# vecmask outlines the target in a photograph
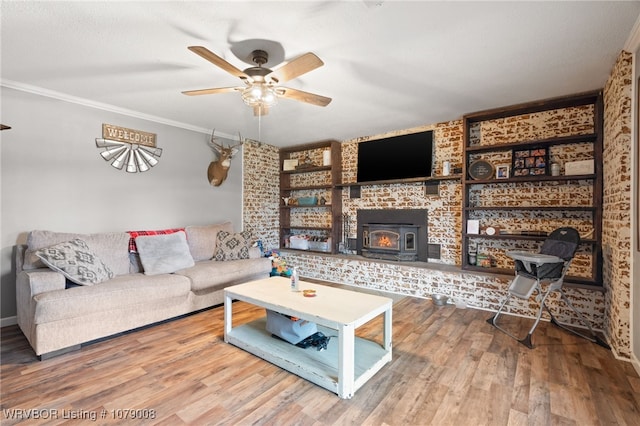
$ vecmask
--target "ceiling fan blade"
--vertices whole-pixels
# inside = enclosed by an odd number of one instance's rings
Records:
[[[276,92],[278,96],[287,98],[312,104],[323,107],[328,105],[333,99],[319,95],[295,89],[282,87],[278,87]]]
[[[244,72],[214,53],[202,46],[189,46],[188,49],[217,66],[221,68],[231,74],[242,79],[244,79],[248,77]]]
[[[268,77],[278,83],[285,82],[300,76],[324,65],[323,61],[313,53],[307,53],[298,57],[293,60],[282,65],[269,74]]]
[[[215,88],[195,90],[187,91],[183,91],[182,93],[189,96],[202,95],[212,94],[225,93],[231,92],[244,89],[241,87],[224,87],[222,88]]]

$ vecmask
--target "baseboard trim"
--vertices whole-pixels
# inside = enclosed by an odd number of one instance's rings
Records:
[[[13,317],[0,318],[0,328],[17,324],[17,317],[15,316],[11,316]]]

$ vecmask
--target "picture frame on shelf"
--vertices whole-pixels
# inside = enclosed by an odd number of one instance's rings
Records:
[[[476,219],[468,219],[467,222],[467,228],[466,233],[469,234],[479,234],[480,232],[480,221]]]
[[[291,171],[295,170],[299,163],[299,159],[285,159],[283,162],[283,171]]]
[[[493,178],[495,169],[492,163],[483,159],[478,160],[474,161],[470,164],[468,169],[468,173],[471,178],[475,180],[485,180]]]
[[[547,148],[531,148],[533,149],[513,150],[512,153],[512,163],[513,175],[514,177],[535,176],[543,176],[549,174],[549,152]]]
[[[510,166],[508,165],[500,165],[496,167],[496,179],[508,179],[510,176]]]

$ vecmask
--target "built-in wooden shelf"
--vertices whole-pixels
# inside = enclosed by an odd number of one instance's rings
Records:
[[[485,239],[502,240],[520,240],[539,241],[543,241],[547,239],[547,236],[526,235],[514,234],[501,234],[497,235],[477,234],[470,234],[466,233],[462,235],[467,238]],[[595,244],[598,242],[593,239],[581,239],[580,244]]]
[[[579,135],[574,135],[562,137],[508,143],[497,145],[473,145],[466,147],[466,152],[470,154],[478,153],[527,149],[531,149],[532,146],[539,147],[541,148],[550,146],[583,143],[591,143],[595,141],[598,135],[594,133]]]
[[[311,231],[331,231],[332,227],[324,227],[304,226],[293,226],[289,225],[287,226],[283,226],[280,228],[285,229],[308,230]]]
[[[280,149],[280,197],[285,198],[290,197],[297,198],[302,195],[302,191],[324,191],[328,202],[324,204],[306,205],[281,205],[279,210],[280,214],[280,248],[285,248],[291,235],[307,231],[317,231],[332,242],[328,252],[336,253],[342,230],[342,190],[335,185],[342,179],[342,166],[341,143],[335,140],[326,140],[317,142]],[[306,226],[291,226],[292,216],[306,209],[324,209],[323,213],[329,212],[331,216],[331,222],[329,226],[314,226],[313,219],[307,219]],[[330,165],[318,165],[299,167],[294,170],[283,170],[285,160],[305,158],[305,154],[315,154],[309,157],[318,157],[318,151],[322,151],[324,163],[324,155],[326,150],[330,151]],[[324,172],[318,175],[313,175],[314,172]]]
[[[292,209],[297,208],[295,209],[304,208],[330,208],[333,206],[330,204],[326,204],[320,205],[322,204],[318,204],[314,205],[294,205],[280,206],[281,209]]]
[[[589,238],[582,239],[581,244],[590,245],[591,276],[587,278],[568,277],[565,281],[587,286],[602,286],[602,250],[601,246],[602,224],[603,175],[602,170],[603,146],[603,119],[604,109],[601,89],[584,93],[471,113],[463,117],[464,138],[462,192],[463,196],[461,230],[462,239],[461,262],[462,269],[513,274],[513,270],[480,267],[469,264],[469,249],[476,239],[486,239],[494,251],[510,249],[507,240],[545,241],[547,236],[507,234],[490,235],[465,233],[468,219],[480,220],[500,228],[501,221],[514,220],[510,212],[529,212],[532,220],[535,212],[558,212],[561,220],[570,219],[577,212],[586,212],[592,231]],[[583,144],[592,151],[595,172],[590,174],[553,176],[549,175],[521,176],[510,176],[501,180],[495,177],[475,180],[467,176],[470,165],[486,154],[490,155],[499,154],[503,157],[513,156],[513,151],[543,148],[548,149],[557,146],[559,151],[565,152]],[[503,143],[482,142],[482,134],[476,135],[472,131],[479,123],[541,112],[588,105],[593,107],[593,129],[588,133],[532,140],[525,140]],[[487,185],[493,190],[515,191],[519,189],[528,189],[533,183],[537,194],[552,194],[557,187],[566,187],[567,198],[565,202],[571,204],[571,185],[590,187],[591,195],[588,206],[532,206],[530,199],[516,197],[511,206],[478,206],[483,200],[478,198]],[[536,226],[524,220],[517,223],[523,231]],[[501,213],[498,218],[491,216],[490,211]]]
[[[318,190],[329,189],[333,188],[333,185],[328,184],[326,185],[318,185],[302,186],[292,187],[290,186],[281,188],[281,191],[288,191],[309,190]]]
[[[529,182],[564,181],[591,180],[596,178],[596,174],[587,174],[585,175],[565,175],[557,176],[545,175],[531,176],[513,177],[501,179],[490,179],[478,180],[468,179],[463,182],[468,185],[487,184],[493,184],[516,183]]]
[[[291,170],[281,171],[282,174],[294,174],[307,173],[323,171],[328,171],[332,170],[332,166],[309,166],[311,167],[306,167],[298,168],[294,170]]]
[[[396,184],[407,184],[414,183],[431,182],[435,182],[451,180],[459,180],[463,177],[461,174],[454,174],[456,175],[443,176],[423,177],[400,179],[374,181],[358,182],[344,183],[336,185],[336,187],[365,186],[375,185]]]
[[[560,212],[569,211],[588,211],[592,212],[596,210],[596,207],[588,206],[476,206],[472,207],[465,207],[464,210],[467,211],[556,211]]]

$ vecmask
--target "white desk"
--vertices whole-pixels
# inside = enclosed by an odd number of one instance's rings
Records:
[[[302,292],[291,292],[289,278],[274,277],[225,288],[225,315],[224,340],[335,393],[342,398],[348,399],[379,370],[392,359],[392,300],[388,298],[300,281],[300,289],[316,289],[316,297],[304,297]],[[303,349],[271,336],[266,330],[266,318],[233,327],[232,300],[240,300],[285,314],[315,322],[319,330],[327,336],[338,336],[331,339],[326,351],[318,351],[312,347]],[[384,313],[384,345],[354,336],[355,329]]]

